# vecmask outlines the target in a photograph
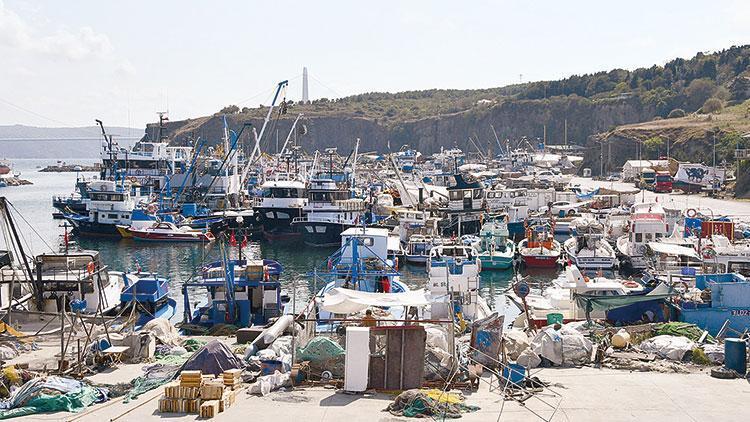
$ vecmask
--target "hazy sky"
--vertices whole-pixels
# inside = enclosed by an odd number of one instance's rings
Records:
[[[435,88],[476,88],[501,86],[520,81],[541,80],[620,67],[631,69],[682,57],[750,42],[750,2],[746,1],[470,1],[387,1],[383,0],[313,1],[39,1],[0,0],[0,124],[55,126],[91,125],[97,117],[107,124],[140,127],[156,118],[155,112],[168,109],[172,120],[208,115],[229,104],[254,107],[269,103],[273,88],[279,80],[291,79],[287,98],[300,98],[302,66],[310,68],[310,98],[342,96],[369,91],[396,91]]]

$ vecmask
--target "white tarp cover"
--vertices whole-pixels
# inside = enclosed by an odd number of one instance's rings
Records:
[[[664,254],[676,256],[685,256],[700,260],[700,257],[696,251],[692,248],[673,244],[658,242],[649,242],[648,245],[653,251],[660,254]]]
[[[346,314],[360,312],[372,306],[384,307],[399,306],[425,306],[429,304],[429,299],[424,289],[400,293],[376,293],[359,291],[343,288],[333,288],[324,295],[322,302],[322,309],[331,313]]]
[[[681,361],[684,357],[686,353],[692,350],[696,347],[696,343],[686,337],[667,335],[660,335],[646,340],[639,345],[640,349],[647,353],[653,353],[663,358]]]

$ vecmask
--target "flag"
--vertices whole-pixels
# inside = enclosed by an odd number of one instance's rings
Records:
[[[246,235],[244,235],[241,244],[241,248],[245,248],[246,247],[248,243]]]
[[[232,231],[230,236],[229,241],[230,246],[237,246],[237,242],[234,231]]]

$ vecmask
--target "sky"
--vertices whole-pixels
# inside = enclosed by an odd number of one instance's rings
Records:
[[[168,111],[172,121],[212,114],[228,104],[251,107],[268,103],[278,81],[290,79],[287,98],[297,101],[301,95],[302,66],[308,66],[311,99],[337,97],[366,92],[415,90],[437,88],[487,88],[618,68],[633,69],[750,42],[750,1],[546,1],[422,0],[264,1],[131,0],[125,1],[36,1],[0,0],[0,125],[17,124],[52,127],[93,125],[97,117],[107,125],[141,127],[156,120],[157,111]]]

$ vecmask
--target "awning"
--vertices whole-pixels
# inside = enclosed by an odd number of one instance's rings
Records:
[[[685,256],[693,258],[697,260],[701,259],[697,252],[692,248],[679,245],[659,242],[651,242],[647,244],[655,253],[671,255],[678,256]]]
[[[334,288],[325,294],[322,300],[322,309],[331,313],[346,314],[359,312],[373,306],[383,307],[400,306],[425,306],[429,304],[429,300],[424,289],[400,293],[375,293],[359,291],[343,288]]]

